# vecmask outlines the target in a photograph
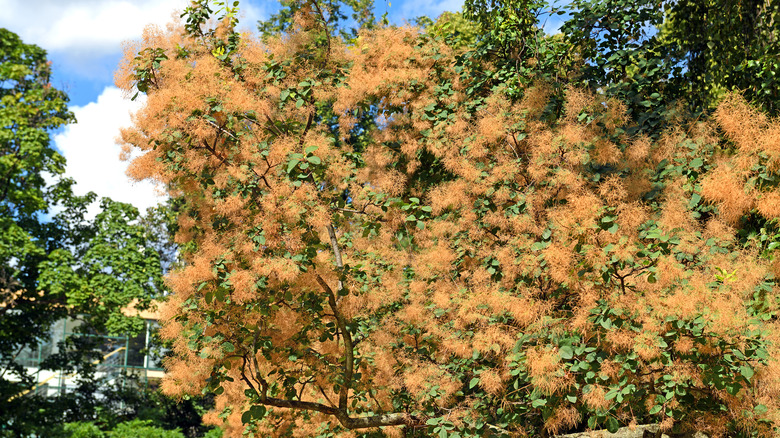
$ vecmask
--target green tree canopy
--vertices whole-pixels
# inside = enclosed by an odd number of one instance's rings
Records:
[[[41,214],[46,213],[49,206],[69,189],[67,180],[52,188],[47,187],[43,176],[44,172],[59,176],[64,170],[65,159],[50,145],[49,131],[74,120],[67,108],[67,96],[49,84],[50,71],[45,52],[37,46],[24,44],[18,36],[5,29],[0,29],[0,147],[0,307],[0,356],[2,363],[0,370],[0,398],[4,402],[30,386],[30,376],[13,361],[25,347],[36,345],[38,339],[46,336],[49,325],[64,315],[63,302],[55,296],[41,297],[37,282],[40,263],[45,260],[51,248],[48,239],[51,230],[39,220]],[[2,415],[13,415],[15,404],[10,402]],[[9,380],[10,372],[19,375],[21,380]]]
[[[135,207],[105,199],[101,203],[101,211],[93,221],[85,218],[87,206],[95,200],[95,195],[75,196],[72,190],[73,181],[62,177],[66,162],[51,143],[50,132],[76,120],[67,108],[68,96],[50,85],[50,65],[42,48],[23,43],[18,36],[5,29],[0,29],[0,181],[0,407],[0,436],[46,435],[61,427],[63,418],[76,407],[34,394],[36,376],[18,359],[29,354],[50,337],[50,327],[56,321],[69,317],[81,321],[80,331],[91,334],[135,334],[143,325],[141,320],[124,316],[122,309],[133,303],[139,310],[148,307],[163,291],[160,257],[157,250],[160,239],[148,225],[155,217],[142,218]],[[85,372],[82,388],[95,392],[94,382],[88,378],[94,370],[92,362],[103,355],[96,352],[97,337],[65,339],[60,352],[42,361],[39,368]],[[55,181],[47,185],[47,176]]]

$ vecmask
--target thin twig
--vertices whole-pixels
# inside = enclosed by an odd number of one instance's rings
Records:
[[[327,48],[326,49],[326,63],[330,56],[331,50],[331,46],[330,31],[328,27],[327,22],[321,9],[317,1],[316,0],[312,0],[312,3],[317,12],[320,17],[321,22],[325,32]]]
[[[209,120],[204,118],[205,121],[222,132],[222,133],[226,134],[235,140],[239,140],[238,139],[234,134],[220,126],[213,122]]]

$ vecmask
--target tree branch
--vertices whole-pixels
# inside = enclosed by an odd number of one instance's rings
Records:
[[[316,11],[319,16],[326,35],[326,42],[327,46],[326,51],[326,63],[328,58],[329,59],[331,51],[331,44],[330,31],[328,27],[327,22],[321,9],[317,1],[316,0],[312,0],[312,3]]]
[[[21,344],[17,352],[11,357],[10,357],[5,366],[3,370],[0,374],[0,378],[2,378],[11,366],[16,360],[23,350],[25,348],[26,344]]]
[[[341,253],[339,248],[336,234],[333,225],[329,224],[327,227],[328,232],[333,252],[336,260],[336,264],[339,269],[343,269],[343,262]],[[341,281],[339,283],[339,291],[344,287]]]
[[[276,127],[275,123],[272,119],[269,114],[264,114],[269,124],[267,127],[279,137],[283,136],[284,134]]]
[[[423,421],[419,418],[406,413],[392,413],[388,414],[383,414],[367,417],[350,418],[345,416],[344,418],[337,417],[343,426],[349,429],[371,428],[383,426],[395,426],[399,425],[416,426],[422,425]]]
[[[336,295],[324,279],[318,274],[316,278],[321,287],[325,290],[328,295],[329,304],[336,318],[337,325],[342,334],[344,340],[345,360],[344,382],[340,390],[339,397],[339,409],[345,412],[347,408],[348,394],[351,388],[354,370],[354,345],[352,339],[351,334],[347,329],[345,320],[338,310],[338,305],[336,299]],[[341,260],[339,255],[337,260]]]
[[[353,418],[348,416],[346,402],[342,406],[341,399],[345,392],[343,387],[340,396],[339,408],[318,403],[296,400],[281,399],[267,396],[267,385],[264,380],[260,379],[263,384],[262,392],[258,392],[256,387],[252,383],[245,373],[248,363],[246,355],[244,355],[241,371],[242,379],[260,398],[260,405],[282,408],[315,411],[335,416],[343,426],[349,429],[358,429],[401,425],[418,426],[422,424],[422,420],[406,413],[395,413]],[[325,399],[330,401],[322,388],[318,386]],[[318,275],[318,281],[324,281]],[[333,291],[325,284],[327,290]]]
[[[333,405],[333,403],[324,391],[324,390],[320,385],[316,385],[320,392],[327,401],[332,405]]]
[[[299,146],[303,145],[306,136],[312,125],[313,121],[314,113],[314,109],[312,109],[309,113],[306,125],[300,137],[299,142]]]

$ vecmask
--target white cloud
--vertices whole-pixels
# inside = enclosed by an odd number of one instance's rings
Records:
[[[55,143],[67,161],[65,176],[73,178],[77,183],[74,190],[79,196],[89,191],[97,193],[99,197],[109,197],[114,200],[133,204],[143,212],[147,208],[157,204],[165,199],[151,182],[133,182],[124,174],[129,163],[119,160],[121,149],[115,140],[119,133],[119,128],[131,125],[130,113],[137,110],[142,104],[140,99],[134,102],[123,98],[122,91],[114,87],[106,87],[96,101],[81,107],[75,106],[70,108],[74,113],[78,122],[65,128],[63,132],[54,137]],[[97,213],[97,205],[93,205],[90,210],[90,217]]]
[[[50,51],[66,51],[71,55],[81,58],[91,58],[121,51],[121,42],[138,38],[147,24],[154,24],[163,27],[172,20],[176,11],[181,11],[189,4],[188,0],[0,0],[0,27],[4,27],[19,34],[25,42],[36,44]],[[254,29],[254,24],[261,17],[263,12],[260,8],[245,1],[241,8],[243,17],[240,28],[246,24],[248,28]]]
[[[50,51],[67,51],[80,56],[95,56],[120,51],[122,41],[139,37],[144,27],[148,24],[164,25],[171,20],[174,10],[183,10],[187,5],[187,0],[139,0],[135,1],[115,0],[107,1],[85,0],[7,0],[2,3],[3,17],[0,21],[0,25],[20,34],[24,42],[36,44]]]

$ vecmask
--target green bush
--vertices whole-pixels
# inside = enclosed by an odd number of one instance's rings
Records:
[[[145,420],[132,420],[126,422],[120,423],[112,430],[105,432],[93,423],[89,422],[82,422],[70,423],[65,425],[65,436],[72,438],[185,438],[181,431],[177,430],[166,430],[159,427],[153,426],[151,421]],[[211,438],[217,438],[221,437],[221,433],[217,435],[214,434],[206,435]]]
[[[107,438],[185,438],[183,434],[178,430],[166,430],[158,427],[152,426],[150,421],[133,420],[118,424],[114,429],[107,434]]]
[[[69,423],[65,425],[66,436],[73,438],[102,438],[106,436],[96,425],[90,422],[79,422],[77,423]]]

